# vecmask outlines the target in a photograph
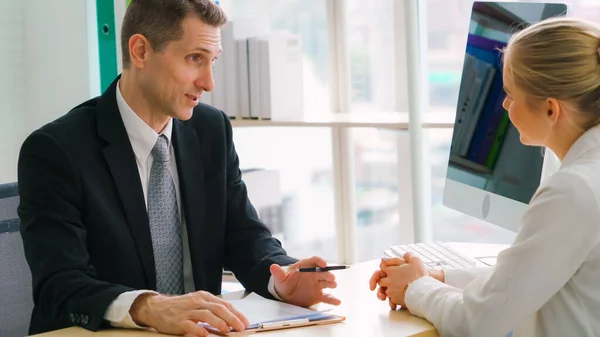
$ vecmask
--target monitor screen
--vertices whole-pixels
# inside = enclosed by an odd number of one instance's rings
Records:
[[[521,143],[519,134],[508,118],[508,112],[501,106],[505,95],[503,90],[501,52],[506,45],[511,35],[531,24],[550,17],[566,15],[566,4],[510,2],[475,2],[472,9],[459,93],[444,194],[444,205],[513,231],[517,230],[520,217],[540,183],[543,166],[552,154],[539,147],[526,146]]]

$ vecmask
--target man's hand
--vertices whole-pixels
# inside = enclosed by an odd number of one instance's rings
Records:
[[[229,303],[205,291],[199,291],[181,296],[168,296],[149,293],[140,295],[134,302],[130,310],[132,318],[136,324],[153,328],[162,333],[189,336],[209,336],[208,331],[196,323],[201,322],[207,323],[223,332],[230,332],[231,327],[238,331],[244,331],[249,325],[248,320]]]
[[[300,306],[307,307],[321,302],[334,305],[338,305],[342,302],[333,296],[328,294],[324,294],[322,290],[326,288],[336,288],[337,284],[335,280],[335,276],[330,272],[299,272],[298,269],[304,267],[327,267],[326,261],[319,257],[312,257],[312,258],[300,260],[287,268],[287,272],[277,264],[271,265],[270,271],[274,279],[274,284],[277,294],[285,301],[292,304]]]

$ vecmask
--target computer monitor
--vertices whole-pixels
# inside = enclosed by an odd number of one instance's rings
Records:
[[[463,68],[443,199],[443,205],[512,231],[518,231],[520,218],[542,179],[558,169],[558,161],[552,152],[539,147],[524,146],[520,141],[519,134],[508,118],[508,114],[502,105],[505,94],[502,88],[502,74],[501,49],[505,46],[511,35],[529,25],[547,18],[566,15],[567,8],[565,4],[510,2],[474,2],[472,9]]]

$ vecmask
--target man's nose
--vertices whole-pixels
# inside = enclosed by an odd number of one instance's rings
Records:
[[[209,71],[205,72],[198,77],[195,83],[196,87],[201,89],[204,91],[208,92],[212,91],[215,87],[215,82],[213,76],[212,67]]]

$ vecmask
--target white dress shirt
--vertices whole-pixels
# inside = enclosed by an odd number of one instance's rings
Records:
[[[425,318],[434,324],[442,336],[504,336],[513,328],[515,337],[534,336],[600,336],[600,127],[595,127],[583,134],[572,146],[565,157],[559,170],[543,182],[536,192],[521,220],[520,230],[512,246],[499,254],[496,266],[489,269],[445,270],[446,285],[430,277],[420,278],[409,285],[406,292],[405,304],[413,314]]]
[[[160,134],[167,138],[170,152],[170,164],[169,168],[175,185],[177,202],[180,218],[183,248],[184,272],[184,292],[187,293],[195,291],[187,233],[184,214],[182,207],[179,180],[174,149],[171,142],[173,124],[171,118],[161,133],[157,133],[136,114],[126,102],[121,94],[119,81],[116,92],[117,105],[135,156],[147,208],[147,191],[153,159],[152,150]],[[133,322],[129,311],[137,296],[149,292],[156,293],[149,290],[139,290],[122,293],[108,307],[104,317],[113,326],[127,328],[142,328]],[[272,275],[268,284],[268,291],[276,298],[281,300],[274,288],[274,283]]]

